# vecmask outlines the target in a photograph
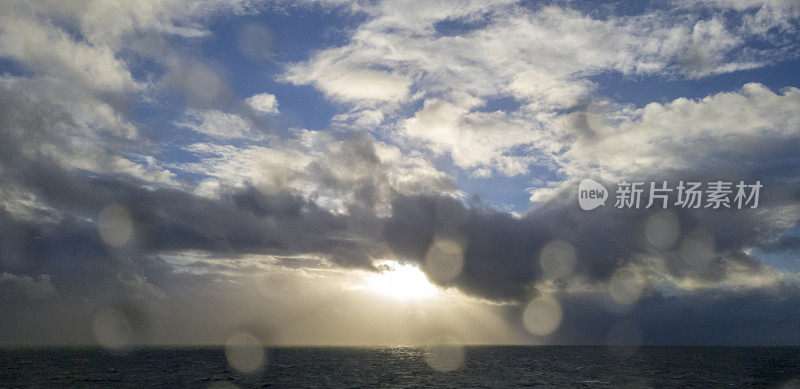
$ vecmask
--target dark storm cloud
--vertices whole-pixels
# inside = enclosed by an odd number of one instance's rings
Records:
[[[144,189],[138,181],[129,178],[87,177],[83,174],[64,171],[51,163],[29,161],[22,166],[4,168],[3,184],[22,186],[36,194],[38,200],[59,211],[57,222],[44,218],[29,220],[18,219],[5,211],[0,212],[0,286],[4,297],[0,303],[5,314],[0,323],[4,329],[0,343],[59,343],[64,342],[93,343],[92,319],[98,311],[110,307],[124,315],[131,324],[135,343],[156,339],[164,335],[150,331],[151,321],[161,311],[175,304],[197,304],[200,289],[214,290],[214,279],[206,276],[174,273],[175,268],[160,258],[160,254],[194,249],[232,258],[249,253],[284,255],[301,254],[327,257],[338,266],[371,268],[374,249],[371,242],[354,238],[346,217],[334,215],[290,193],[264,194],[250,187],[240,191],[232,191],[218,200],[203,198],[175,189]],[[132,240],[121,247],[112,247],[102,240],[95,220],[102,209],[109,205],[121,206],[130,214],[134,230]],[[186,306],[183,316],[176,319],[190,324],[193,310]],[[191,341],[214,335],[200,333],[199,338],[186,338]],[[39,317],[49,321],[28,325]],[[201,312],[209,307],[196,307]]]
[[[291,192],[264,193],[252,186],[225,191],[219,199],[200,197],[180,189],[161,187],[146,190],[144,183],[126,175],[93,175],[67,170],[49,156],[36,153],[38,144],[66,142],[57,130],[75,125],[58,107],[44,105],[15,90],[2,94],[2,185],[23,188],[53,209],[25,222],[3,211],[0,227],[1,271],[9,274],[0,286],[17,298],[4,300],[4,308],[12,314],[4,325],[10,337],[56,341],[65,335],[45,326],[39,329],[46,337],[11,322],[23,322],[32,303],[37,314],[77,321],[81,328],[91,328],[90,318],[99,307],[111,305],[133,319],[137,331],[148,334],[147,319],[167,293],[182,296],[210,282],[203,276],[173,274],[173,267],[157,257],[161,254],[194,249],[231,257],[249,253],[323,255],[339,266],[371,268],[372,258],[385,254],[384,245],[401,257],[421,263],[436,234],[464,237],[464,269],[449,284],[477,297],[523,303],[535,293],[531,285],[543,277],[538,257],[544,245],[558,238],[574,246],[578,258],[575,273],[603,283],[618,269],[646,254],[664,257],[670,272],[676,276],[724,281],[726,264],[738,263],[760,273],[763,265],[741,251],[748,247],[773,247],[781,229],[772,219],[775,214],[746,210],[673,210],[682,234],[701,229],[713,234],[714,261],[700,270],[680,258],[679,242],[666,249],[651,248],[643,237],[643,226],[653,210],[618,210],[608,205],[588,213],[578,208],[574,187],[521,217],[477,204],[469,206],[446,196],[394,196],[390,217],[376,217],[373,207],[386,179],[370,139],[358,136],[345,143],[336,158],[348,169],[371,172],[355,182],[339,179],[322,165],[311,166],[323,186],[340,190],[355,188],[349,215],[334,214]],[[742,294],[704,293],[667,297],[650,288],[636,305],[621,314],[598,303],[599,296],[562,295],[560,299],[566,318],[552,339],[567,342],[605,342],[611,323],[624,319],[636,324],[646,342],[695,341],[699,336],[679,333],[689,317],[704,331],[720,327],[714,342],[735,342],[744,334],[763,332],[757,320],[769,308],[773,325],[792,312],[796,305],[778,303],[767,293],[752,294],[760,304],[745,304],[737,315],[728,310],[746,299]],[[747,159],[708,152],[697,171],[670,172],[651,180],[762,179],[761,211],[797,203],[797,188],[789,183],[797,173],[797,161],[791,157],[797,143],[769,141],[750,146]],[[119,205],[130,213],[135,231],[131,244],[113,249],[101,240],[94,219],[108,205]],[[37,296],[46,296],[50,285],[59,295],[56,301],[74,307],[75,314],[59,310]],[[791,288],[783,292],[791,302],[798,293]],[[739,320],[745,327],[725,326],[728,320]],[[777,335],[754,342],[781,342]],[[712,307],[714,314],[699,314],[701,307]],[[81,339],[92,342],[90,332]],[[88,305],[76,303],[84,299],[91,301]]]
[[[731,261],[759,270],[760,263],[742,252],[744,248],[764,245],[782,231],[755,210],[687,210],[673,209],[682,237],[690,237],[694,230],[708,231],[713,238],[714,258],[709,266],[698,268],[681,256],[681,238],[664,248],[653,247],[644,237],[645,222],[659,210],[634,209],[630,210],[612,208],[613,197],[605,207],[583,212],[578,206],[576,197],[577,187],[562,192],[558,199],[543,205],[518,219],[508,213],[484,207],[465,208],[456,200],[421,196],[398,198],[393,205],[393,215],[386,222],[384,238],[394,252],[423,264],[426,253],[437,234],[454,232],[464,237],[465,244],[463,271],[451,283],[473,294],[494,299],[520,301],[531,295],[531,284],[542,279],[539,255],[546,244],[555,240],[565,241],[574,247],[577,257],[575,272],[586,276],[591,280],[606,280],[619,268],[642,256],[655,255],[666,259],[669,270],[676,276],[716,279],[724,277],[725,263]],[[454,228],[437,218],[436,208],[443,202],[450,202],[466,215],[465,221]]]
[[[195,249],[231,258],[250,253],[284,255],[320,255],[343,267],[372,268],[373,243],[354,236],[352,220],[323,209],[297,194],[288,192],[263,193],[250,186],[224,191],[219,199],[201,197],[170,186],[154,186],[125,174],[93,174],[65,167],[70,158],[105,158],[103,154],[87,156],[69,152],[74,137],[82,136],[81,124],[76,122],[66,107],[35,82],[20,81],[0,87],[0,188],[8,193],[22,193],[34,196],[37,205],[15,215],[0,208],[0,274],[2,343],[93,343],[92,320],[98,310],[110,307],[122,313],[132,324],[136,341],[148,340],[148,319],[156,315],[152,312],[179,302],[189,303],[198,290],[213,289],[213,277],[173,273],[175,268],[160,258],[161,254]],[[133,238],[121,247],[113,247],[102,240],[97,223],[98,216],[106,206],[119,206],[129,213],[133,227]],[[131,146],[128,141],[106,134],[95,140],[105,142],[96,152],[124,155]],[[48,148],[67,152],[65,160],[46,152]],[[2,198],[7,206],[16,206],[17,198]],[[376,217],[362,214],[360,221]]]
[[[740,135],[720,145],[712,142],[663,146],[669,154],[686,157],[691,170],[650,172],[648,177],[629,177],[628,181],[729,180],[761,181],[764,186],[759,210],[672,210],[681,235],[670,247],[657,248],[648,243],[643,231],[654,210],[613,210],[613,183],[605,182],[612,196],[606,206],[588,213],[578,207],[573,187],[521,217],[477,204],[468,206],[452,198],[434,195],[400,195],[390,186],[386,167],[379,157],[373,137],[355,134],[324,160],[311,163],[307,170],[315,184],[343,198],[347,214],[335,213],[319,206],[314,199],[291,191],[263,192],[252,186],[225,189],[219,198],[201,197],[177,186],[162,186],[123,174],[84,172],[74,160],[91,157],[103,164],[118,156],[135,156],[145,139],[125,140],[104,131],[84,131],[71,111],[74,103],[94,104],[99,100],[75,79],[49,84],[34,78],[17,80],[0,85],[0,189],[33,195],[40,206],[29,209],[27,218],[0,208],[0,343],[25,342],[94,341],[90,323],[97,310],[110,305],[130,319],[138,337],[146,337],[153,311],[174,306],[163,300],[182,303],[191,314],[177,318],[181,326],[190,327],[207,319],[193,311],[200,295],[214,294],[214,275],[180,274],[160,256],[192,250],[232,259],[248,254],[322,256],[340,267],[374,269],[373,258],[397,256],[421,264],[436,236],[455,237],[464,242],[464,264],[458,276],[444,283],[481,298],[518,303],[509,319],[517,322],[525,302],[537,292],[531,288],[544,277],[538,258],[544,246],[555,240],[567,241],[577,252],[575,273],[590,282],[606,282],[618,269],[650,255],[662,258],[671,277],[724,282],[732,263],[758,275],[766,268],[744,250],[753,247],[776,251],[797,250],[797,237],[780,235],[797,220],[792,208],[800,204],[798,141],[795,136]],[[607,295],[557,293],[565,316],[553,339],[567,343],[604,343],[617,321],[628,321],[646,343],[793,343],[800,328],[792,323],[800,310],[800,293],[790,285],[742,291],[706,290],[669,295],[648,285],[639,302],[622,310],[609,305]],[[235,97],[222,69],[204,64],[196,53],[176,53],[166,40],[146,35],[131,41],[131,55],[162,59],[163,72],[155,85],[197,109],[217,109],[242,115],[260,130],[267,131],[264,119]],[[110,247],[98,233],[97,217],[105,207],[117,205],[131,214],[133,238],[121,247]],[[681,240],[698,231],[711,234],[713,253],[709,265],[699,267],[682,257]],[[585,114],[576,116],[577,137],[601,139]],[[687,51],[687,68],[697,73],[714,64]],[[389,217],[376,216],[376,206],[387,198],[393,199]],[[98,144],[96,156],[74,148],[77,140]],[[116,108],[123,106],[120,96],[100,96]],[[196,264],[223,273],[233,266]],[[441,179],[437,187],[454,189],[450,179]],[[287,259],[290,267],[303,267]]]
[[[799,345],[797,336],[800,332],[800,325],[793,319],[800,308],[800,293],[795,286],[784,286],[774,290],[749,289],[720,291],[702,290],[674,295],[648,294],[628,310],[620,312],[608,309],[608,301],[601,296],[580,294],[561,296],[560,301],[564,315],[560,327],[548,338],[556,343],[575,344],[610,344],[630,346],[653,345]]]
[[[123,252],[144,255],[185,250],[200,250],[236,256],[245,253],[294,254],[322,253],[341,266],[371,267],[371,259],[384,241],[398,255],[422,263],[436,233],[459,234],[465,239],[464,266],[459,276],[450,283],[473,295],[500,300],[523,301],[532,294],[531,285],[542,277],[538,258],[543,246],[556,239],[570,243],[576,250],[578,260],[575,271],[594,280],[606,280],[618,268],[644,254],[657,254],[667,258],[669,269],[676,275],[721,279],[725,261],[736,261],[757,270],[760,264],[740,251],[745,248],[769,245],[779,229],[757,211],[674,210],[683,234],[700,228],[713,233],[716,265],[699,270],[682,261],[676,246],[661,251],[648,246],[642,234],[643,225],[653,210],[615,210],[609,205],[588,213],[578,208],[574,189],[566,190],[556,199],[517,219],[508,213],[481,206],[468,207],[454,199],[431,196],[396,196],[390,217],[382,220],[369,211],[376,202],[375,194],[386,179],[370,139],[358,136],[345,143],[340,153],[335,156],[348,168],[374,172],[355,182],[341,181],[319,164],[310,168],[325,186],[343,191],[356,187],[350,215],[336,215],[295,194],[284,192],[265,194],[253,187],[228,192],[219,199],[209,199],[171,188],[144,189],[141,182],[125,177],[101,177],[66,171],[48,157],[24,152],[43,141],[62,141],[52,128],[71,125],[68,115],[60,114],[58,109],[28,102],[25,94],[10,92],[2,95],[7,114],[3,116],[4,162],[3,178],[8,185],[18,185],[36,194],[45,203],[68,216],[58,224],[48,226],[51,238],[59,243],[51,248],[47,237],[35,232],[25,239],[7,239],[6,246],[40,238],[43,255],[24,260],[25,255],[9,256],[34,267],[56,257],[101,258],[115,253],[100,241],[94,224],[78,221],[79,216],[94,219],[106,205],[117,204],[130,212],[135,228],[134,242]],[[747,149],[771,152],[765,153],[748,152],[748,159],[731,159],[725,164],[718,160],[726,156],[707,153],[699,167],[724,166],[724,171],[713,170],[674,172],[651,180],[708,180],[738,177],[749,181],[760,178],[765,186],[761,199],[763,210],[795,203],[798,189],[786,183],[798,169],[792,154],[797,142],[773,142],[768,139]],[[45,226],[6,226],[7,236]],[[50,274],[51,268],[25,269],[21,274]],[[457,216],[441,219],[442,208]],[[104,277],[114,277],[114,270],[109,270]],[[612,182],[605,185],[614,192]]]
[[[539,255],[544,245],[556,239],[568,242],[576,249],[577,261],[574,273],[583,277],[582,283],[607,285],[615,272],[627,264],[636,264],[640,269],[651,270],[641,258],[651,256],[661,258],[667,271],[674,279],[710,285],[690,290],[663,289],[645,282],[639,299],[631,305],[620,304],[603,288],[590,291],[569,291],[559,281],[553,296],[558,300],[563,314],[559,327],[545,338],[547,342],[570,344],[614,344],[639,346],[645,344],[756,344],[785,345],[796,344],[800,328],[793,319],[800,308],[800,291],[791,279],[754,287],[727,287],[721,285],[739,285],[735,278],[743,275],[768,278],[776,275],[759,261],[746,253],[745,248],[763,245],[782,232],[782,228],[771,223],[775,213],[766,219],[756,210],[743,211],[679,210],[674,212],[682,234],[671,248],[657,248],[648,243],[643,232],[647,219],[659,211],[600,208],[589,213],[578,208],[574,190],[517,219],[502,211],[477,206],[465,207],[455,200],[422,196],[401,198],[394,203],[392,216],[386,223],[384,239],[396,253],[424,265],[426,252],[437,234],[459,234],[465,237],[464,265],[460,274],[447,284],[479,297],[520,303],[507,308],[507,321],[522,328],[522,316],[527,300],[539,293],[531,285],[546,278],[539,264]],[[692,239],[697,230],[709,231],[714,243],[712,257],[706,265],[700,266],[684,256],[681,249],[683,239]],[[766,207],[793,204],[790,187],[784,194],[780,188],[765,197]],[[442,206],[458,207],[457,213],[465,214],[462,222],[455,226],[435,216]],[[774,245],[783,249],[792,247],[793,240],[784,236]]]
[[[678,238],[665,247],[657,247],[647,240],[646,225],[651,217],[660,217],[662,209],[645,209],[647,189],[644,194],[642,209],[617,209],[613,207],[616,183],[603,182],[610,194],[606,206],[590,211],[580,210],[577,200],[577,183],[559,192],[554,199],[519,217],[480,205],[466,206],[452,199],[423,196],[398,198],[393,204],[393,215],[385,221],[384,238],[393,252],[424,265],[427,251],[437,235],[462,236],[464,244],[464,264],[460,274],[446,283],[478,297],[521,303],[509,309],[509,321],[522,326],[520,318],[528,300],[539,293],[532,285],[545,279],[539,256],[544,246],[555,239],[567,242],[576,250],[577,262],[572,276],[581,276],[584,284],[608,285],[615,272],[629,264],[647,272],[662,272],[655,264],[661,263],[672,279],[706,287],[675,292],[676,286],[665,287],[645,282],[640,299],[631,305],[620,305],[603,288],[589,292],[568,292],[564,280],[557,281],[555,293],[564,314],[560,327],[547,337],[547,341],[574,344],[630,343],[635,344],[797,344],[796,337],[800,330],[790,319],[798,313],[800,292],[790,279],[731,289],[725,285],[740,285],[742,274],[759,279],[770,279],[777,272],[747,253],[749,248],[789,252],[797,247],[795,236],[783,234],[796,223],[796,209],[800,203],[796,178],[800,173],[800,162],[797,158],[798,140],[791,137],[745,137],[723,149],[696,150],[691,169],[650,172],[648,176],[626,178],[627,181],[655,182],[668,181],[673,188],[680,181],[744,181],[749,184],[759,180],[762,185],[758,209],[682,209],[673,205],[666,211],[677,222]],[[463,216],[454,224],[436,215],[442,204]],[[703,250],[690,244],[696,239],[708,237],[709,258],[699,258],[697,252]],[[675,149],[676,156],[688,151]],[[660,259],[655,262],[645,261],[651,257]],[[669,204],[675,204],[674,192]],[[656,239],[663,234],[656,229]]]
[[[134,244],[137,251],[152,253],[193,249],[234,254],[258,252],[282,254],[303,253],[324,253],[343,246],[357,248],[358,245],[347,239],[347,225],[344,217],[334,215],[299,197],[288,193],[264,194],[251,187],[232,192],[219,200],[204,198],[174,189],[161,188],[153,190],[145,189],[134,181],[105,178],[93,178],[64,171],[51,164],[31,162],[19,170],[16,181],[33,190],[46,202],[60,210],[94,219],[107,205],[117,205],[129,211],[134,227]]]
[[[37,97],[23,89],[13,87],[0,89],[0,159],[3,163],[0,179],[6,188],[21,188],[34,194],[44,203],[67,216],[95,219],[104,207],[112,204],[121,206],[131,214],[135,227],[135,250],[147,253],[191,249],[231,253],[267,252],[283,254],[304,253],[327,253],[337,250],[353,250],[359,258],[354,265],[370,267],[360,243],[348,236],[348,220],[321,208],[296,194],[288,192],[263,193],[252,187],[227,190],[221,199],[210,199],[190,194],[183,190],[165,187],[145,189],[142,181],[123,175],[90,175],[65,169],[60,161],[41,151],[41,145],[48,144],[67,150],[70,138],[66,135],[77,127],[63,107]],[[339,255],[341,265],[351,265],[344,255]]]
[[[86,95],[71,96],[63,85],[22,79],[4,84],[0,90],[0,189],[33,200],[33,207],[14,197],[1,199],[7,207],[25,209],[14,214],[4,210],[0,216],[0,286],[2,293],[1,343],[93,343],[92,320],[99,311],[110,308],[122,313],[135,328],[134,342],[158,339],[173,342],[217,339],[227,332],[225,321],[202,316],[215,308],[203,305],[203,295],[224,304],[225,296],[215,296],[220,274],[231,268],[203,269],[220,272],[207,275],[180,273],[162,256],[189,250],[234,260],[246,254],[268,254],[293,257],[307,256],[311,259],[299,264],[295,258],[276,262],[291,267],[330,266],[319,259],[323,257],[338,267],[375,268],[371,261],[385,250],[373,239],[380,230],[380,220],[373,212],[379,191],[387,191],[385,172],[370,138],[356,136],[342,144],[342,149],[332,158],[341,160],[345,169],[370,172],[365,178],[344,182],[324,164],[316,165],[315,175],[328,178],[320,185],[344,193],[355,187],[356,196],[349,200],[349,215],[335,214],[318,206],[310,199],[289,191],[263,192],[251,186],[223,189],[218,199],[193,195],[179,185],[162,185],[144,181],[125,173],[96,173],[74,168],[86,159],[108,164],[117,156],[136,157],[135,151],[146,146],[147,139],[124,140],[107,131],[89,131],[70,112],[73,99],[93,99]],[[131,216],[133,238],[121,247],[111,247],[98,233],[98,216],[106,206],[119,206]],[[169,316],[188,330],[185,334],[171,325],[159,326],[161,333],[151,331],[155,318]],[[76,138],[99,146],[89,151],[74,148]],[[229,310],[247,320],[246,311]],[[238,267],[237,272],[259,269]]]

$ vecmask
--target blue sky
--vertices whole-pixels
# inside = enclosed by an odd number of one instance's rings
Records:
[[[237,16],[226,16],[212,21],[207,28],[207,36],[201,39],[180,37],[172,38],[173,44],[183,46],[187,54],[213,66],[227,82],[236,98],[241,99],[266,91],[278,99],[281,115],[267,120],[272,132],[295,128],[326,131],[331,130],[331,119],[337,114],[352,109],[350,105],[328,97],[312,86],[294,84],[281,79],[286,68],[292,64],[309,60],[313,53],[327,48],[346,46],[350,36],[367,17],[362,13],[351,13],[339,8],[329,8],[316,5],[308,7],[289,7],[277,11]],[[613,69],[596,71],[586,79],[594,85],[593,97],[641,108],[652,102],[667,103],[677,98],[699,99],[716,93],[735,91],[748,82],[758,82],[776,91],[789,86],[798,86],[800,65],[792,54],[753,69],[732,71],[698,78],[687,78],[674,73],[628,74]],[[542,185],[542,181],[557,181],[563,179],[552,168],[529,164],[527,172],[516,174],[494,174],[489,177],[476,177],[456,166],[446,155],[435,159],[436,168],[448,172],[467,196],[477,196],[488,205],[517,212],[525,212],[531,206],[530,195],[525,189]],[[167,104],[141,104],[132,119],[143,124],[152,131],[151,136],[164,140],[163,161],[176,164],[196,161],[195,157],[181,148],[202,139],[188,130],[177,131],[172,123],[182,114],[187,105],[179,96],[164,96]],[[477,19],[444,19],[433,26],[441,36],[463,35],[485,27],[493,19],[491,13]],[[264,48],[269,51],[259,58],[248,56],[235,44],[243,26],[257,26],[266,32]],[[489,96],[485,105],[475,110],[485,112],[518,110],[521,102],[510,94],[493,97]],[[144,80],[148,75],[157,75],[164,70],[155,62],[131,60],[129,70],[135,77]],[[613,16],[636,15],[646,10],[630,5],[614,5]],[[421,105],[417,102],[402,108],[401,116],[411,116]],[[603,13],[596,5],[575,8],[592,14]],[[23,70],[10,61],[2,69],[13,74]],[[197,175],[178,172],[179,177],[198,179]],[[765,43],[756,41],[762,48]]]

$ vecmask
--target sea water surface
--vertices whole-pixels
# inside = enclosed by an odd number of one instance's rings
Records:
[[[264,367],[251,373],[242,373],[229,366],[224,348],[137,348],[113,352],[97,348],[8,348],[0,350],[0,386],[5,387],[212,387],[530,387],[761,387],[798,387],[800,372],[800,347],[769,348],[763,347],[641,347],[633,349],[592,346],[474,346],[461,349],[463,359],[455,371],[442,372],[432,368],[426,361],[429,350],[423,347],[313,347],[267,348]]]

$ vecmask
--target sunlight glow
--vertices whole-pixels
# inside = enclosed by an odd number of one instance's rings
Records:
[[[416,266],[412,264],[406,264],[393,261],[380,261],[379,265],[385,267],[381,272],[370,276],[367,281],[367,287],[368,289],[387,296],[399,299],[422,299],[431,298],[437,295],[440,291],[438,287],[431,283],[423,272]]]

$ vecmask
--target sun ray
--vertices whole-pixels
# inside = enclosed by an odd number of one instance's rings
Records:
[[[441,292],[440,288],[431,283],[425,274],[415,264],[403,263],[391,260],[387,260],[378,262],[384,268],[381,272],[370,275],[367,280],[367,289],[383,295],[402,300],[420,300],[433,298]]]

